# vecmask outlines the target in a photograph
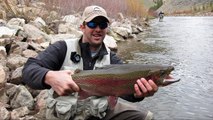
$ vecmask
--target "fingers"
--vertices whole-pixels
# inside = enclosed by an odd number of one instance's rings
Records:
[[[72,88],[74,88],[73,85],[68,86],[70,85],[64,85],[63,87],[61,86],[62,87],[58,87],[55,89],[53,90],[56,91],[57,94],[61,96],[64,96],[69,95],[75,92],[78,92]]]
[[[58,95],[68,95],[72,93],[77,92],[81,89],[79,87],[73,80],[71,74],[73,74],[73,71],[69,70],[64,70],[62,71],[55,71],[54,74],[50,75],[52,76],[50,82],[50,84],[49,84]]]
[[[68,72],[66,73],[70,75],[70,79],[72,80],[69,80],[68,86],[69,86],[66,90],[65,88],[65,93],[66,91],[71,92],[76,92],[80,90],[80,89],[77,84],[73,81],[71,75],[74,74],[74,71],[68,70],[64,70],[64,72]]]
[[[135,91],[134,97],[135,95],[135,97],[142,96],[143,96],[143,94],[140,89],[138,85],[136,84],[134,85]]]
[[[149,80],[147,81],[146,79],[142,78],[140,80],[139,78],[136,82],[138,83],[134,85],[135,91],[135,96],[138,97],[142,97],[153,96],[156,91],[157,93],[158,87],[153,81],[154,80]]]
[[[72,80],[72,82],[71,80],[69,84],[68,84],[72,91],[74,92],[78,92],[80,89],[78,85]]]
[[[153,80],[148,80],[148,82],[152,88],[154,92],[157,92],[158,91],[158,87],[154,82]]]
[[[144,95],[145,97],[148,92],[146,87],[141,80],[140,78],[139,80],[137,80],[138,91],[135,92],[138,93],[139,96]]]
[[[143,78],[142,78],[138,80],[137,79],[137,83],[141,89],[142,92],[144,93],[148,93],[148,92],[153,90],[153,89],[147,80]]]
[[[137,98],[146,97],[148,93],[145,87],[142,83],[142,85],[140,85],[140,88],[138,84],[135,84],[134,87],[135,88],[135,92],[134,96]],[[144,87],[142,87],[143,85]],[[143,90],[142,91],[142,89],[143,89]]]
[[[75,91],[71,89],[73,88],[68,87],[70,88],[65,88],[61,90],[61,95],[65,96],[68,95],[69,95],[75,92]]]

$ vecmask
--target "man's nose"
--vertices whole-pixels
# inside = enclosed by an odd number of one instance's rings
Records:
[[[97,31],[101,31],[102,30],[99,25],[94,29]]]

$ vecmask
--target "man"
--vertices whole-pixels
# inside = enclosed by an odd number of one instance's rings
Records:
[[[107,32],[107,28],[109,25],[109,19],[105,10],[98,6],[89,6],[85,8],[82,18],[83,22],[80,27],[83,33],[82,38],[71,39],[57,42],[49,46],[45,51],[41,53],[35,58],[29,58],[23,70],[23,80],[26,84],[35,89],[47,89],[51,88],[52,92],[49,92],[49,97],[47,100],[47,115],[48,119],[56,118],[63,119],[87,119],[94,120],[98,119],[107,120],[122,120],[126,119],[131,120],[139,120],[149,118],[148,112],[143,112],[136,108],[135,106],[127,104],[123,102],[119,101],[116,103],[117,98],[110,97],[106,96],[105,97],[91,96],[82,92],[79,87],[72,79],[73,70],[77,69],[90,70],[100,67],[104,65],[113,64],[122,64],[122,61],[111,51],[104,45],[103,40]],[[144,97],[151,96],[156,92],[158,88],[155,83],[151,80],[146,80],[143,78],[137,80],[134,86],[135,90],[135,94],[126,96],[121,96],[121,98],[131,102],[137,102],[143,100]],[[56,92],[60,97],[54,97]]]
[[[164,14],[161,10],[158,15],[159,19],[159,21],[162,21],[164,17]]]

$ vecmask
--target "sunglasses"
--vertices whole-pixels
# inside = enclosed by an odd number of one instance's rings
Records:
[[[108,23],[106,22],[102,22],[98,23],[91,21],[89,22],[86,23],[86,24],[89,28],[94,29],[98,26],[101,28],[99,29],[104,29],[108,27]]]

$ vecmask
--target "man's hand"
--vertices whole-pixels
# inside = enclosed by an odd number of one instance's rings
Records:
[[[156,91],[157,93],[158,87],[153,81],[154,80],[149,80],[147,81],[146,79],[142,78],[137,80],[137,84],[134,85],[135,91],[135,95],[134,93],[135,98],[140,98],[144,97],[153,96]]]
[[[71,76],[73,73],[72,71],[68,70],[64,70],[62,71],[48,71],[45,77],[45,83],[51,86],[54,91],[59,95],[61,96],[64,95],[68,95],[74,92],[78,92],[80,89],[77,84],[73,81]]]

